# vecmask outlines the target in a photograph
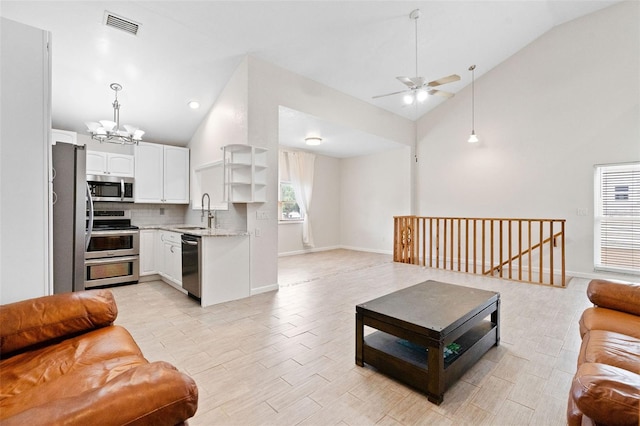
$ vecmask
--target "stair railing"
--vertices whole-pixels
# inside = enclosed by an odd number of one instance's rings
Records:
[[[482,218],[398,216],[394,218],[394,261],[462,272],[494,276],[520,281],[554,285],[559,282],[562,287],[566,287],[565,254],[565,219]]]

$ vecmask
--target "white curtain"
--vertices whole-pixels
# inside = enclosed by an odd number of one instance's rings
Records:
[[[313,238],[310,221],[310,210],[312,201],[315,155],[307,152],[295,151],[297,152],[286,152],[287,160],[289,168],[289,175],[294,192],[303,217],[302,241],[305,246],[310,247],[314,246]]]

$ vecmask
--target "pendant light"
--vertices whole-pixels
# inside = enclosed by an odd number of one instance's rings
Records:
[[[474,80],[475,82],[474,74],[476,66],[477,65],[471,65],[468,70],[472,72],[472,127],[472,131],[470,136],[468,140],[468,143],[476,143],[480,141],[475,133],[475,125],[474,121],[475,117],[475,113],[474,109],[475,105],[475,95]]]

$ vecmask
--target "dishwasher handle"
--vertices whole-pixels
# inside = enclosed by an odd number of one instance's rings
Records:
[[[183,237],[182,239],[182,243],[185,244],[195,246],[199,245],[197,241],[189,240],[185,240]]]

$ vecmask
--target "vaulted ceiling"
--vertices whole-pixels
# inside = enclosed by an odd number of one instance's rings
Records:
[[[476,79],[555,26],[613,4],[620,0],[588,1],[577,0],[469,1],[70,1],[2,1],[0,14],[4,17],[50,31],[52,35],[52,110],[54,127],[86,133],[83,122],[111,118],[113,94],[108,84],[116,81],[124,87],[119,96],[122,124],[134,124],[147,131],[144,140],[185,145],[244,56],[252,55],[401,116],[414,120],[446,100],[434,95],[416,109],[403,107],[401,96],[371,99],[375,95],[398,91],[404,88],[395,76],[414,76],[416,64],[415,26],[408,14],[419,7],[417,56],[419,75],[431,80],[455,73],[461,76],[461,81],[448,84],[442,88],[455,93],[471,82],[468,66],[477,64]],[[134,35],[103,25],[105,10],[140,24],[139,33]],[[189,109],[187,102],[197,100],[202,106],[197,110]],[[304,119],[304,115],[291,114],[286,120]]]

